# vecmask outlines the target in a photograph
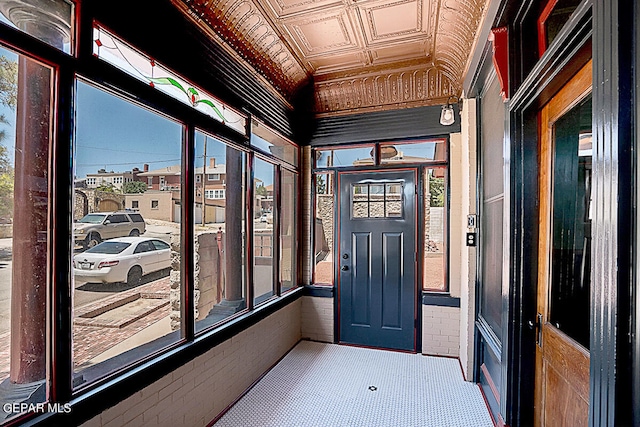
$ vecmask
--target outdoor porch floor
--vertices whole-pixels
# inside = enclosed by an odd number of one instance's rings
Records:
[[[464,381],[458,360],[453,359],[305,341],[301,341],[270,371],[213,425],[217,427],[259,426],[264,427],[306,426],[330,427],[337,426],[363,426],[370,427],[398,426],[494,427],[479,387],[475,384]]]

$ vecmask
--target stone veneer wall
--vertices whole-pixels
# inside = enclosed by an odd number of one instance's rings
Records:
[[[83,424],[82,427],[167,426],[205,426],[238,398],[258,379],[292,348],[300,339],[301,300],[297,300],[256,324],[181,366],[154,383],[137,392]]]

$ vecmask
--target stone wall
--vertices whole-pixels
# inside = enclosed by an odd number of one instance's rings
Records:
[[[212,307],[222,299],[222,295],[224,283],[220,275],[224,268],[218,246],[218,236],[221,240],[221,244],[224,245],[224,234],[213,231],[206,231],[195,235],[194,252],[194,287],[195,320],[201,320],[206,317]],[[174,232],[171,237],[172,262],[170,275],[171,323],[172,330],[179,329],[181,320],[181,279],[180,274],[181,254],[180,235]]]
[[[334,222],[334,195],[316,195],[316,205],[317,203],[316,217],[322,220],[325,238],[329,248],[333,248]]]

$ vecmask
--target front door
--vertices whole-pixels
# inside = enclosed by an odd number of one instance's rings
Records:
[[[417,296],[416,271],[416,169],[359,173],[344,172],[339,174],[340,201],[338,214],[340,222],[339,283],[340,342],[375,347],[415,351],[415,335]]]
[[[541,110],[540,179],[540,221],[537,342],[536,351],[535,422],[536,426],[588,426],[589,406],[590,270],[592,198],[591,181],[592,138],[591,131],[592,110],[591,105],[591,64],[589,63]]]

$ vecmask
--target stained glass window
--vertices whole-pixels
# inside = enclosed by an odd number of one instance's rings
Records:
[[[93,53],[99,58],[115,66],[142,81],[172,97],[221,122],[242,134],[246,134],[246,128],[247,118],[222,102],[186,80],[180,77],[151,58],[134,49],[99,26],[94,26]]]

